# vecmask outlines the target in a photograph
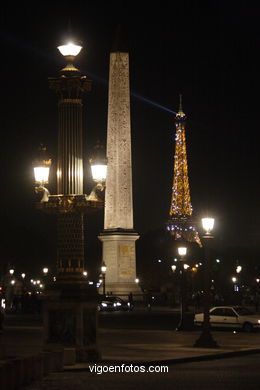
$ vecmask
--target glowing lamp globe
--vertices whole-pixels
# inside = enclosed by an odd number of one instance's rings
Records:
[[[106,273],[107,267],[103,261],[101,268],[101,271],[104,275]]]
[[[77,56],[80,52],[82,48],[82,46],[74,44],[73,42],[68,42],[68,43],[64,45],[58,46],[58,49],[63,56],[66,57],[73,57]]]
[[[207,234],[211,234],[209,233],[213,230],[214,224],[214,218],[202,218],[202,226],[206,233]]]
[[[49,177],[49,167],[37,166],[39,167],[34,167],[34,172],[35,182],[37,183],[44,184],[48,183]]]
[[[104,153],[103,148],[103,147],[98,141],[94,148],[93,156],[89,159],[90,164],[91,166],[91,170],[93,181],[97,182],[98,183],[102,183],[106,181],[107,171],[107,160]]]
[[[107,169],[107,165],[97,164],[93,164],[92,166],[91,164],[91,169],[93,181],[100,183],[100,182],[104,182],[106,181]]]
[[[47,156],[46,148],[42,144],[39,148],[38,152],[38,156],[36,158],[33,162],[35,183],[42,185],[47,184],[49,180],[49,175],[51,163],[51,159]]]
[[[185,256],[187,252],[187,248],[185,247],[179,247],[178,250],[178,254],[181,256]]]

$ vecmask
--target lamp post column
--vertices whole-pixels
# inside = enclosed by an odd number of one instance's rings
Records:
[[[181,276],[180,285],[180,320],[178,325],[176,329],[177,331],[181,331],[185,329],[185,305],[186,307],[185,300],[186,288],[185,283],[185,279],[184,260],[184,256],[185,256],[187,252],[187,248],[185,247],[178,247],[178,252],[181,258],[181,268],[180,272]]]
[[[211,261],[210,244],[213,238],[211,231],[214,225],[214,218],[203,218],[202,221],[203,227],[206,231],[203,237],[204,241],[205,254],[204,269],[204,297],[203,301],[204,309],[204,315],[202,332],[199,338],[195,341],[194,347],[203,348],[214,348],[218,347],[217,342],[213,339],[210,328],[210,316],[209,312],[210,308],[210,283],[211,265]]]
[[[69,62],[66,67],[60,71],[60,76],[55,78],[49,78],[49,87],[57,93],[59,97],[58,107],[59,119],[58,144],[57,183],[57,193],[63,196],[60,202],[63,207],[63,212],[59,213],[57,222],[58,232],[58,257],[57,261],[58,273],[58,278],[72,278],[72,276],[80,278],[84,269],[84,239],[83,216],[84,210],[75,212],[75,209],[72,207],[75,196],[83,195],[83,159],[82,136],[82,98],[85,92],[91,90],[91,81],[86,76],[82,76],[78,69],[72,64],[72,57],[65,56]]]
[[[67,64],[60,72],[58,77],[49,79],[49,87],[58,94],[59,100],[58,104],[59,112],[58,147],[57,180],[57,195],[48,195],[48,201],[41,203],[41,208],[46,212],[55,213],[57,217],[58,240],[57,245],[57,266],[58,270],[57,281],[48,286],[45,296],[43,313],[44,319],[45,342],[50,349],[60,347],[68,346],[75,349],[76,361],[94,361],[100,357],[97,342],[97,292],[95,287],[89,286],[84,274],[84,226],[83,221],[84,215],[102,207],[104,203],[96,199],[89,199],[87,195],[83,193],[83,161],[82,138],[82,99],[85,92],[90,90],[91,83],[73,64],[74,59],[81,49],[81,46],[70,43],[58,48],[67,60]]]

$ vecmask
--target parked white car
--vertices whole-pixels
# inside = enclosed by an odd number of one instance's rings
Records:
[[[212,327],[219,327],[240,328],[247,332],[251,332],[254,329],[260,329],[260,313],[258,316],[246,308],[239,306],[219,306],[217,307],[213,307],[210,311],[210,323]],[[203,324],[204,313],[199,313],[194,315],[194,324],[200,326]]]

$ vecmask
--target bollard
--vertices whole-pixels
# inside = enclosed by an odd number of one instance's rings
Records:
[[[46,351],[44,351],[39,354],[42,356],[43,362],[43,376],[47,376],[52,370],[52,360],[51,353]]]
[[[33,362],[32,357],[28,356],[24,357],[23,357],[22,361],[23,379],[23,385],[28,385],[32,382],[33,378]]]
[[[6,390],[8,389],[6,379],[6,373],[5,368],[3,364],[3,362],[0,366],[0,389],[2,390]]]
[[[54,350],[51,352],[53,361],[53,365],[52,370],[55,372],[59,372],[63,371],[63,366],[64,366],[63,362],[64,358],[64,351],[60,349],[61,350]]]
[[[34,362],[35,366],[35,380],[42,380],[43,376],[43,358],[40,354],[33,357],[35,358]]]
[[[76,363],[76,352],[75,348],[64,348],[64,365],[75,365]]]
[[[14,381],[15,376],[14,367],[13,363],[10,360],[8,361],[3,362],[4,375],[5,381],[5,389],[11,390],[15,390],[15,379]]]
[[[16,389],[20,389],[24,382],[24,376],[23,367],[23,363],[21,358],[17,358],[12,361],[14,368],[14,374],[15,372],[14,379],[14,388]]]

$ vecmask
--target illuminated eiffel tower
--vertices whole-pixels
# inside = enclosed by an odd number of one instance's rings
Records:
[[[186,116],[182,109],[182,100],[180,94],[180,103],[179,110],[175,117],[176,130],[175,141],[174,170],[171,205],[170,206],[170,218],[167,223],[167,229],[176,240],[181,240],[191,242],[195,242],[202,247],[198,232],[194,226],[192,219],[192,209],[189,184],[187,158],[186,145],[185,126]]]

